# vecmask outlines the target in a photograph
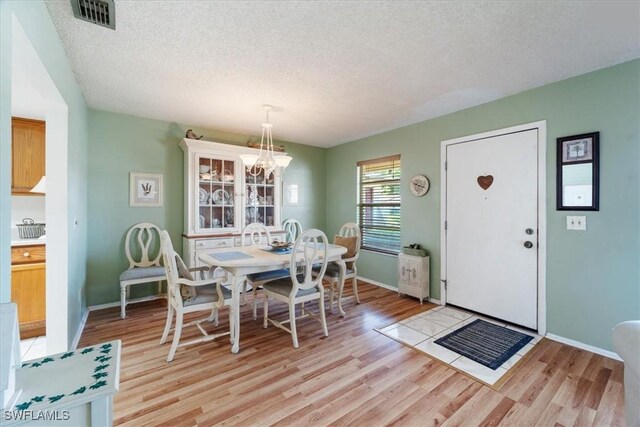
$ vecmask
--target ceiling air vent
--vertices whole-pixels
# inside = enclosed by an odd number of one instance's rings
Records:
[[[114,0],[71,0],[71,3],[74,15],[76,18],[115,30],[115,7]]]

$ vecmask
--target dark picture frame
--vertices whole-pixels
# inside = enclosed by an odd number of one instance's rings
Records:
[[[557,138],[557,147],[556,194],[557,210],[574,211],[599,211],[599,132],[581,134]],[[572,180],[578,179],[577,185],[570,185]]]

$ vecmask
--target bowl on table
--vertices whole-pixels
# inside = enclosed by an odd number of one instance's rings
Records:
[[[285,250],[292,246],[292,242],[282,242],[275,240],[270,244],[272,250],[276,251],[281,250],[279,251]]]

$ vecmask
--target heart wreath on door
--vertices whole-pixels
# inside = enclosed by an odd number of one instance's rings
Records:
[[[487,190],[492,184],[495,178],[491,175],[487,175],[485,176],[480,176],[476,179],[479,185],[483,190]]]

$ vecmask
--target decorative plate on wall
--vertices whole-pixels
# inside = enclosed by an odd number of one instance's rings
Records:
[[[428,178],[423,175],[419,174],[414,176],[410,179],[409,187],[412,194],[418,197],[424,196],[428,192],[430,185]]]

